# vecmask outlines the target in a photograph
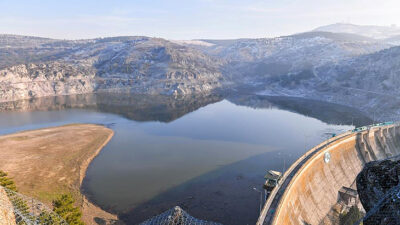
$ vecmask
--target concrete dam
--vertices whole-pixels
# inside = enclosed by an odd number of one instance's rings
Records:
[[[383,159],[400,154],[400,124],[395,124],[382,124],[378,126],[365,127],[358,130],[349,131],[340,135],[333,137],[310,150],[296,161],[284,174],[278,186],[273,190],[264,206],[256,225],[279,225],[286,224],[301,225],[310,224],[314,225],[323,224],[335,224],[329,216],[340,197],[340,190],[346,188],[355,187],[356,177],[366,163],[371,161]]]

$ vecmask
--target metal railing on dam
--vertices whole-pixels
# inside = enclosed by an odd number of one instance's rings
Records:
[[[276,225],[283,224],[320,224],[332,207],[337,202],[338,190],[343,186],[349,186],[354,182],[357,175],[361,170],[364,164],[369,161],[387,158],[396,155],[400,154],[400,128],[398,123],[387,122],[355,129],[331,138],[316,146],[298,159],[285,173],[279,185],[273,190],[264,206],[256,225],[267,224],[272,224]]]

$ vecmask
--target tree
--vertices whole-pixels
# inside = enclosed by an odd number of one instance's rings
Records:
[[[74,201],[73,197],[69,194],[64,194],[66,195],[62,195],[57,199],[53,201],[54,212],[58,214],[63,218],[64,218],[66,222],[70,225],[84,225],[84,224],[81,219],[82,215],[82,214],[79,208],[74,206]]]
[[[352,225],[354,224],[362,218],[362,214],[358,208],[357,206],[352,206],[348,212],[349,213],[343,214],[341,214],[339,220],[340,218],[340,225]]]
[[[7,177],[8,174],[0,170],[0,186],[2,186],[7,188],[15,192],[17,191],[16,185],[15,185],[14,181],[10,178]]]

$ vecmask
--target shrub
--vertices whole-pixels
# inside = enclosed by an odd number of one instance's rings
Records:
[[[61,216],[70,225],[84,225],[84,224],[81,219],[82,215],[82,214],[79,208],[74,206],[74,201],[73,197],[69,194],[64,194],[66,195],[62,195],[57,199],[53,201],[54,212]]]
[[[11,190],[16,192],[17,190],[16,186],[13,180],[12,179],[7,177],[8,174],[0,170],[0,186],[6,187],[7,188]]]
[[[339,218],[340,220],[340,225],[352,225],[354,224],[362,218],[362,214],[358,208],[357,206],[352,206],[348,212],[344,214],[341,214]]]

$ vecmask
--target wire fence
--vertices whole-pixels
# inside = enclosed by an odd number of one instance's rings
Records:
[[[187,213],[178,206],[175,207],[163,213],[143,222],[139,225],[222,225],[222,224],[214,222],[206,221],[194,218]]]
[[[20,225],[69,225],[66,221],[44,204],[32,198],[13,191],[9,189],[4,187],[0,187],[0,192],[2,188],[7,196],[0,197],[0,209],[4,209],[10,211],[14,214],[12,219],[15,220],[15,224]]]

